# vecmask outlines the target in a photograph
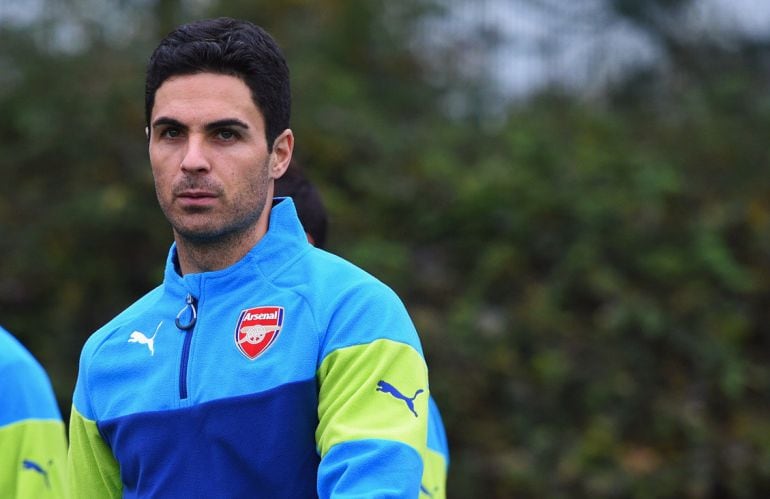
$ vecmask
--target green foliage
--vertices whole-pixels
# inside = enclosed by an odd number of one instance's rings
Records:
[[[283,45],[292,68],[297,156],[320,187],[331,215],[331,248],[391,284],[405,301],[421,334],[431,370],[432,390],[447,424],[452,452],[450,497],[759,497],[770,482],[770,359],[767,327],[770,305],[770,177],[765,137],[770,135],[769,77],[755,46],[746,54],[688,52],[694,69],[722,64],[730,70],[681,75],[685,85],[649,85],[641,78],[618,85],[599,103],[548,93],[508,107],[502,102],[492,118],[479,111],[459,119],[447,113],[446,96],[464,96],[471,103],[489,83],[482,74],[472,88],[452,81],[453,66],[438,76],[415,49],[425,18],[442,14],[434,1],[380,2],[373,0],[197,3],[197,11],[184,2],[143,2],[155,10],[128,13],[150,26],[118,44],[100,27],[87,24],[85,48],[68,52],[46,43],[49,28],[0,30],[0,166],[7,179],[0,187],[0,320],[33,350],[50,372],[66,415],[82,342],[95,329],[158,282],[171,235],[155,202],[143,131],[143,65],[159,34],[190,17],[227,14],[250,18],[266,26]],[[631,3],[613,2],[620,12]]]
[[[766,305],[766,263],[759,253],[742,250],[758,243],[753,237],[767,230],[766,219],[751,230],[752,210],[763,210],[768,178],[759,168],[751,176],[716,185],[707,177],[709,168],[731,168],[730,164],[687,163],[686,157],[710,146],[715,126],[724,134],[732,125],[721,115],[684,116],[682,122],[670,127],[626,110],[599,111],[561,99],[544,99],[514,113],[498,135],[488,138],[482,158],[456,164],[457,198],[446,214],[455,230],[440,236],[450,264],[444,267],[455,292],[445,314],[427,314],[418,324],[428,339],[440,344],[433,368],[434,391],[452,407],[450,427],[462,426],[460,445],[476,446],[483,441],[485,451],[471,457],[492,479],[482,481],[487,496],[578,497],[707,497],[718,488],[736,496],[753,497],[767,478],[756,443],[733,433],[737,414],[761,414],[766,402],[757,400],[768,380],[765,358],[756,350],[763,342],[763,325],[756,315]],[[739,448],[746,460],[737,471],[723,458],[727,448]],[[460,398],[450,398],[460,385],[476,382]],[[760,143],[739,152],[750,157],[759,152]],[[678,154],[660,144],[678,142]],[[463,485],[468,494],[480,485]],[[419,264],[412,275],[420,279]],[[420,302],[421,290],[411,299]],[[464,352],[458,366],[457,350]]]

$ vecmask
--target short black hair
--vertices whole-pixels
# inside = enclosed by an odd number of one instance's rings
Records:
[[[305,175],[303,170],[293,159],[288,169],[282,176],[275,180],[274,197],[291,197],[294,202],[300,221],[306,233],[310,234],[316,247],[324,248],[326,243],[328,221],[325,207],[318,191]]]
[[[263,29],[251,22],[224,17],[191,22],[178,27],[162,40],[149,59],[146,74],[145,97],[145,112],[148,129],[157,90],[169,77],[209,72],[239,77],[249,88],[254,102],[264,118],[267,144],[270,152],[276,138],[289,126],[291,107],[291,96],[289,70],[281,50],[273,38]]]

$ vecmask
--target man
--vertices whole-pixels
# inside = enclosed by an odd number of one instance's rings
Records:
[[[70,477],[74,497],[418,497],[427,437],[428,374],[417,334],[401,302],[390,289],[355,266],[309,245],[290,198],[272,202],[274,184],[290,163],[295,138],[289,127],[290,92],[287,66],[273,38],[252,23],[217,18],[181,26],[162,41],[149,60],[146,84],[146,110],[150,160],[159,203],[175,235],[162,283],[92,335],[82,351],[70,426]]]
[[[0,326],[0,498],[58,498],[67,497],[65,476],[67,446],[64,425],[49,379],[43,368],[26,348]]]
[[[328,217],[320,194],[301,169],[293,160],[285,174],[275,181],[275,197],[291,197],[295,205],[298,216],[310,243],[319,248],[324,248],[327,239]],[[432,396],[429,397],[427,450],[423,457],[424,470],[420,490],[420,497],[428,497],[434,499],[442,499],[446,497],[446,484],[449,461],[449,447],[444,425],[437,405]]]

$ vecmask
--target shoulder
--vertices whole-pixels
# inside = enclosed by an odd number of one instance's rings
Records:
[[[358,308],[371,306],[403,308],[401,300],[391,287],[365,270],[343,258],[321,249],[311,248],[279,279],[284,280],[284,284],[300,289],[316,311],[336,314]]]
[[[84,346],[81,355],[81,368],[84,367],[83,363],[98,353],[99,349],[106,343],[110,341],[115,334],[124,326],[154,307],[162,297],[164,287],[160,285],[140,298],[104,325],[97,330],[89,337]]]
[[[374,276],[345,259],[322,250],[315,249],[307,254],[300,266],[307,277],[304,292],[317,318],[323,332],[322,345],[326,352],[352,345],[369,343],[379,340],[389,340],[406,344],[421,352],[420,341],[411,319],[402,301],[392,288]]]
[[[1,328],[0,329],[0,379],[3,379],[7,384],[14,383],[20,383],[35,390],[40,386],[47,386],[49,382],[48,377],[43,367],[38,361],[13,335]]]
[[[111,348],[126,341],[124,336],[120,334],[131,322],[154,308],[163,295],[163,286],[161,285],[145,295],[93,333],[86,341],[81,351],[77,381],[73,395],[73,405],[79,413],[88,419],[95,420],[96,418],[90,402],[93,388],[104,380],[114,378],[113,369],[114,358],[107,354]]]
[[[337,255],[318,248],[312,248],[307,252],[305,264],[315,271],[315,277],[327,280],[331,289],[348,290],[352,287],[358,290],[363,289],[373,293],[382,293],[395,295],[389,286],[365,270],[353,263]]]
[[[2,393],[6,404],[0,404],[0,426],[13,422],[30,418],[47,419],[61,419],[48,376],[43,367],[31,353],[14,337],[6,331],[0,328],[0,379],[2,379]]]
[[[35,370],[39,365],[32,355],[16,338],[7,331],[0,327],[0,369],[12,369]]]

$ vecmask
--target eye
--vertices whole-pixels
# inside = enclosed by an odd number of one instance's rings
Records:
[[[181,136],[181,131],[177,128],[169,127],[162,130],[161,129],[160,136],[162,138],[168,138],[172,139],[177,138]]]
[[[215,134],[216,138],[223,141],[227,141],[227,142],[236,140],[240,138],[240,134],[234,130],[230,129],[218,129]]]

